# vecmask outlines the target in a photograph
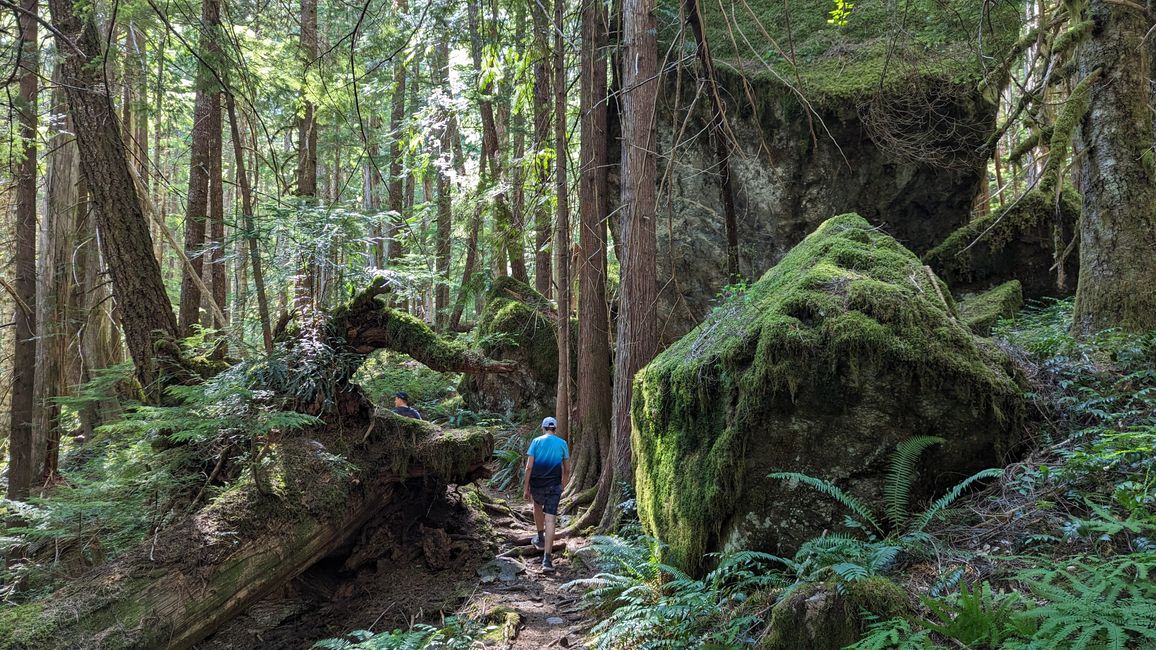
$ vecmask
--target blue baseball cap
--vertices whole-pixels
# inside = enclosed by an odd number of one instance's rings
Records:
[[[545,429],[557,429],[557,423],[554,417],[547,417],[542,420],[541,427]]]

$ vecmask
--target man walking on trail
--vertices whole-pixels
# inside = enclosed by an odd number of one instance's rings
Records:
[[[541,425],[543,434],[532,441],[527,452],[523,498],[527,500],[533,499],[536,534],[532,542],[535,547],[543,550],[542,571],[546,573],[554,573],[554,567],[551,554],[554,540],[557,511],[563,486],[569,479],[569,450],[566,441],[556,435],[557,424],[555,418],[546,416]]]
[[[395,414],[419,420],[423,419],[420,413],[415,409],[409,406],[409,397],[407,393],[403,392],[398,392],[394,394],[395,402],[395,406],[390,410]]]

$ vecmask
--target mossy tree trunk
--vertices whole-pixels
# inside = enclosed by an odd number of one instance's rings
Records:
[[[565,157],[567,147],[565,42],[563,21],[565,0],[555,0],[554,7],[554,83],[555,139],[555,166],[556,196],[555,253],[558,294],[558,372],[556,414],[559,435],[568,439],[571,403],[570,360],[571,333],[569,322],[571,312],[570,233],[567,168]]]
[[[1080,123],[1079,132],[1084,145],[1081,161],[1084,194],[1080,249],[1080,268],[1073,330],[1080,335],[1114,327],[1137,331],[1156,328],[1156,163],[1153,158],[1154,130],[1150,109],[1151,49],[1143,44],[1152,21],[1134,7],[1108,0],[1089,0],[1088,13],[1095,26],[1079,57],[1080,75],[1086,77],[1100,73],[1092,92],[1090,109]]]

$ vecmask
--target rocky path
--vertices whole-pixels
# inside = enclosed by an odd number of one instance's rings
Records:
[[[564,590],[562,586],[573,580],[592,576],[596,571],[587,539],[578,537],[556,541],[554,553],[555,574],[544,574],[541,570],[541,553],[529,545],[533,529],[531,508],[519,500],[503,501],[495,494],[496,499],[486,506],[501,546],[497,556],[478,570],[479,580],[475,593],[471,595],[463,611],[482,613],[491,621],[506,620],[502,640],[489,643],[487,647],[509,649],[581,648],[583,635],[593,623],[580,608],[580,590]]]

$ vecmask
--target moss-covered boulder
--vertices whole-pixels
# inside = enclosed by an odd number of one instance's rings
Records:
[[[471,410],[498,412],[526,412],[532,416],[552,412],[556,396],[556,383],[558,364],[556,312],[549,300],[527,284],[509,277],[501,277],[496,280],[488,294],[486,305],[479,318],[477,330],[478,346],[487,357],[515,361],[518,367],[514,372],[498,375],[465,376],[459,388],[464,401]]]
[[[704,553],[722,548],[747,548],[790,553],[804,540],[842,523],[844,512],[815,493],[766,478],[771,471],[797,471],[824,478],[871,503],[881,503],[888,458],[898,442],[914,436],[937,435],[947,441],[924,454],[924,466],[933,469],[916,484],[916,501],[978,470],[996,465],[1015,442],[1024,408],[1007,356],[963,325],[947,288],[910,251],[857,215],[843,215],[827,220],[748,290],[719,305],[702,324],[664,351],[636,376],[632,409],[638,510],[646,529],[669,544],[669,560],[692,571],[701,570]]]
[[[967,222],[991,151],[986,143],[994,132],[997,94],[984,88],[1001,87],[999,63],[1019,37],[1023,10],[1014,2],[985,3],[972,0],[912,0],[899,6],[885,2],[856,2],[845,24],[830,22],[831,0],[767,1],[739,3],[700,2],[703,29],[714,59],[734,150],[729,169],[736,210],[739,268],[746,278],[756,279],[831,215],[854,212],[887,231],[920,256]],[[709,93],[704,91],[693,67],[669,66],[660,89],[656,147],[665,158],[658,241],[660,335],[669,342],[691,330],[713,308],[714,298],[728,282],[725,221]],[[681,23],[678,0],[660,0],[658,18],[660,49],[684,52],[694,39]]]
[[[825,583],[807,585],[797,589],[773,607],[767,631],[759,645],[760,650],[838,650],[859,641],[866,629],[869,616],[884,619],[910,614],[911,606],[906,594],[900,586],[884,578],[876,576],[840,585]]]
[[[1018,280],[1026,298],[1072,295],[1077,284],[1079,255],[1075,227],[1081,211],[1080,196],[1068,187],[1059,197],[1053,192],[1031,191],[1000,212],[972,221],[955,231],[942,242],[924,255],[924,261],[957,292],[978,292],[1010,280]]]
[[[1014,317],[1023,304],[1023,294],[1019,280],[1012,280],[985,292],[962,296],[958,303],[960,315],[964,322],[975,333],[981,336],[990,336],[993,325],[999,320]]]

